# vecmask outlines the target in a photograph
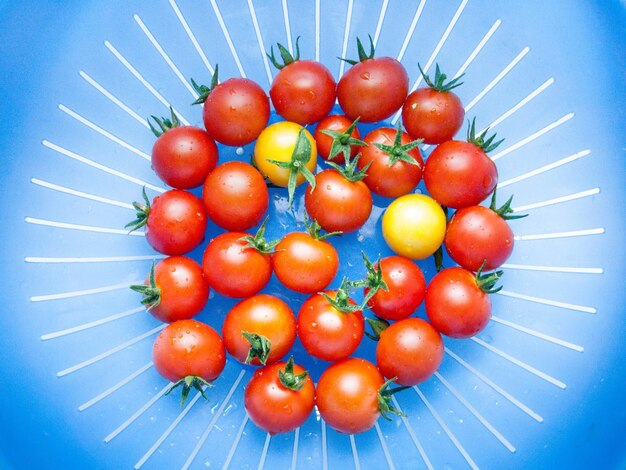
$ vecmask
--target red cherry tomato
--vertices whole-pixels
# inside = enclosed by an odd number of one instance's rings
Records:
[[[376,350],[376,361],[380,371],[387,378],[397,377],[396,383],[405,386],[412,386],[425,381],[438,369],[443,359],[444,349],[442,338],[435,328],[424,320],[417,318],[406,318],[391,325],[382,332]]]
[[[259,171],[247,163],[236,161],[231,161],[218,166],[206,179],[203,189],[203,200],[209,218],[217,225],[227,230],[234,231],[246,230],[258,224],[262,219],[268,208],[269,202],[269,196],[266,183]]]
[[[253,377],[246,387],[244,394],[244,405],[252,421],[263,430],[272,434],[289,432],[301,426],[312,412],[315,400],[315,388],[310,378],[304,369],[300,366],[291,362],[291,372],[289,368],[289,363],[278,362],[256,370]]]
[[[328,131],[335,132],[342,134],[346,132],[352,124],[352,121],[344,115],[329,115],[320,121],[317,126],[314,134],[314,138],[316,142],[319,155],[325,160],[329,160],[329,158],[333,144],[333,138],[321,131]],[[347,145],[348,138],[361,139],[359,129],[355,126],[349,136],[344,136]],[[339,164],[345,164],[345,159],[341,151],[331,160]],[[359,146],[355,145],[350,145],[350,156],[354,158],[359,151]]]

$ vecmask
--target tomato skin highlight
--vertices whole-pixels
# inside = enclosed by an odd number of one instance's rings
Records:
[[[289,121],[295,122],[302,125],[311,124],[320,120],[330,112],[335,102],[336,92],[336,84],[330,71],[321,63],[310,60],[298,60],[282,68],[274,78],[270,91],[270,97],[278,115]]]
[[[477,205],[493,192],[498,182],[498,174],[496,166],[483,150],[471,143],[460,141],[447,141],[436,147],[427,159],[424,171],[424,181],[429,194],[442,205],[457,209]]]
[[[285,387],[279,380],[278,371],[285,369],[286,362],[278,362],[256,370],[253,377],[246,387],[244,394],[244,405],[252,421],[259,427],[272,435],[291,431],[304,424],[313,409],[315,401],[315,388],[310,377],[306,378],[302,389],[295,391]],[[300,365],[294,364],[294,374],[300,374],[306,372]]]
[[[204,104],[203,119],[206,130],[211,137],[220,143],[231,146],[243,146],[255,140],[266,126],[269,119],[270,111],[269,99],[261,87],[252,80],[245,78],[231,78],[216,86],[210,93]]]
[[[236,298],[250,297],[264,288],[271,276],[272,271],[270,255],[263,254],[252,248],[246,246],[248,242],[241,239],[249,234],[242,232],[229,232],[216,236],[208,245],[204,253],[202,265],[209,284],[216,292],[227,297]]]
[[[439,144],[451,140],[462,126],[465,114],[463,106],[459,98],[453,92],[438,91],[428,87],[416,90],[408,95],[402,109],[402,121],[406,130],[413,139],[424,139],[425,144]]]
[[[187,191],[174,189],[155,197],[152,202],[146,225],[145,237],[148,242],[156,251],[168,255],[181,255],[191,251],[203,241],[207,223],[206,211],[201,200]]]
[[[290,350],[296,338],[296,322],[294,314],[286,303],[274,296],[265,294],[259,294],[243,300],[234,306],[225,316],[222,329],[223,340],[227,351],[241,363],[245,363],[251,343],[243,336],[241,332],[255,333],[263,336],[271,341],[270,352],[266,363],[270,364],[279,360]],[[262,365],[256,356],[249,364],[256,365]]]
[[[409,80],[408,75],[403,65],[395,59],[387,57],[382,57],[365,60],[356,64],[346,71],[339,81],[337,88],[337,97],[340,105],[345,114],[352,120],[360,117],[360,122],[367,123],[380,121],[389,117],[401,107],[407,97],[409,86]]]
[[[387,378],[397,377],[396,384],[404,386],[412,386],[425,381],[439,368],[444,356],[444,348],[442,338],[435,328],[424,320],[417,318],[406,318],[393,324],[382,332],[376,350],[376,362],[381,373]]]
[[[375,365],[363,359],[357,358],[348,358],[330,365],[321,375],[317,385],[316,396],[316,404],[322,418],[330,426],[337,431],[348,434],[354,434],[364,432],[372,428],[378,419],[380,414],[378,406],[377,394],[384,382],[384,378]]]
[[[323,133],[322,130],[337,131],[335,132],[344,133],[352,125],[352,121],[344,115],[335,114],[327,116],[319,122],[314,133],[314,138],[317,145],[318,154],[325,160],[329,160],[333,139],[329,136]],[[331,160],[340,165],[345,164],[345,158],[341,152]],[[351,145],[350,150],[351,159],[355,157],[359,151],[359,146],[355,145]],[[350,135],[352,137],[360,140],[361,136],[358,127],[355,127]]]
[[[339,265],[339,259],[336,249],[327,241],[315,239],[305,232],[293,232],[286,235],[275,248],[275,252],[272,256],[272,263],[275,274],[281,283],[287,287],[297,292],[308,294],[316,293],[325,289],[336,276]]]
[[[427,315],[433,327],[442,334],[455,338],[468,338],[477,334],[485,328],[491,317],[491,301],[490,296],[481,290],[476,283],[475,275],[466,269],[458,267],[445,268],[433,278],[428,286],[425,299],[425,306]]]
[[[370,216],[373,204],[373,200],[370,191],[363,181],[350,182],[334,169],[327,169],[315,175],[316,183],[315,190],[308,187],[305,193],[305,207],[311,218],[317,221],[323,229],[330,232],[339,231],[346,233],[352,232],[363,226]]]
[[[221,373],[225,366],[226,354],[222,340],[217,332],[208,325],[194,320],[181,320],[172,323],[162,330],[155,341],[153,349],[153,359],[155,367],[161,376],[172,382],[175,382],[187,376],[197,376],[209,382],[215,380]]]
[[[246,230],[260,223],[269,206],[269,193],[264,179],[260,172],[246,162],[232,161],[220,165],[208,175],[203,187],[203,200],[209,218],[217,225],[229,231],[239,231]]]
[[[464,268],[474,272],[478,271],[483,262],[487,261],[483,269],[487,271],[492,270],[502,265],[510,256],[514,247],[514,235],[508,223],[494,211],[484,206],[473,206],[458,210],[449,222],[444,243],[449,256],[457,263]]]
[[[336,361],[348,357],[356,350],[362,339],[364,331],[364,320],[361,310],[350,313],[344,313],[333,307],[327,299],[320,294],[315,294],[307,299],[302,305],[297,316],[297,328],[298,336],[308,353],[317,358],[327,361]],[[327,295],[334,299],[337,291],[326,291]]]
[[[379,289],[369,301],[368,305],[377,316],[386,320],[399,320],[412,315],[422,302],[426,291],[426,282],[423,274],[419,267],[410,259],[399,256],[392,256],[381,259],[382,278],[389,290]],[[366,296],[370,289],[366,288],[363,292]]]

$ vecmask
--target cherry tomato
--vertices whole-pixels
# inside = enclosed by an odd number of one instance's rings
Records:
[[[397,199],[389,205],[382,217],[382,234],[389,247],[398,255],[413,259],[424,259],[433,254],[442,244],[446,229],[446,217],[442,209],[436,201],[426,195],[418,194],[408,194]]]
[[[252,421],[263,430],[272,434],[289,432],[301,426],[312,412],[315,400],[315,388],[307,372],[300,366],[293,363],[293,358],[288,362],[278,362],[256,370],[253,377],[246,387],[244,394],[244,405]]]
[[[274,296],[265,294],[260,294],[248,298],[235,305],[225,316],[222,331],[222,335],[227,351],[240,362],[257,365],[275,362],[281,359],[291,349],[296,337],[296,321],[293,313],[286,303]]]
[[[319,155],[325,160],[331,160],[341,165],[345,163],[345,158],[342,151],[348,147],[349,153],[352,158],[356,156],[359,151],[359,145],[354,145],[354,140],[360,140],[361,138],[358,127],[354,126],[350,133],[345,134],[354,123],[344,115],[329,115],[319,122],[314,133],[314,138],[316,142]],[[322,131],[337,133],[338,143],[334,143],[336,139]],[[332,159],[329,157],[334,149],[338,152]],[[333,143],[335,147],[333,150]]]
[[[396,383],[405,386],[412,386],[425,381],[440,367],[444,354],[444,347],[442,339],[438,331],[426,321],[418,318],[405,318],[393,324],[380,333],[380,338],[376,350],[376,362],[381,373],[388,378],[397,377]]]
[[[394,198],[412,192],[420,181],[422,176],[423,159],[417,146],[420,141],[413,141],[408,134],[400,130],[386,127],[380,127],[367,134],[363,140],[369,145],[361,150],[361,157],[358,162],[359,169],[363,169],[370,164],[366,171],[367,175],[363,180],[368,187],[375,193],[385,197]]]
[[[355,309],[356,305],[343,290],[340,295],[343,299],[343,306],[337,305],[338,291],[326,291],[325,294],[329,296],[333,303],[321,294],[316,294],[307,299],[301,307],[297,319],[297,326],[298,336],[306,350],[313,356],[326,361],[334,361],[345,358],[352,354],[360,344],[364,331],[364,320],[361,310]]]
[[[427,315],[433,327],[441,333],[454,338],[467,338],[475,335],[484,329],[491,317],[491,302],[489,294],[500,289],[493,289],[495,283],[502,273],[500,271],[489,275],[476,275],[470,271],[459,267],[453,267],[442,270],[433,278],[428,286],[425,299],[425,306]]]
[[[423,273],[415,263],[407,258],[399,256],[392,256],[381,259],[382,278],[388,290],[378,289],[368,302],[371,309],[378,317],[388,320],[399,320],[407,317],[414,313],[423,300],[426,289],[426,283]],[[365,288],[364,293],[366,297],[371,288]]]
[[[261,221],[269,206],[269,195],[264,178],[253,166],[243,162],[231,161],[218,166],[206,179],[203,189],[203,200],[208,216],[216,225],[231,231],[239,231],[248,229],[256,225]]]
[[[209,287],[201,266],[190,258],[182,256],[174,256],[163,259],[153,267],[144,285],[131,286],[132,289],[145,295],[142,302],[153,316],[161,321],[169,323],[179,320],[190,319],[202,311],[208,299]]]
[[[374,58],[374,49],[372,41],[369,55],[361,54],[362,46],[358,39],[360,62],[354,64],[340,79],[337,88],[337,97],[340,105],[345,114],[353,120],[360,116],[360,121],[366,123],[380,121],[389,117],[401,107],[407,96],[409,84],[408,74],[402,64],[395,59],[388,57]]]

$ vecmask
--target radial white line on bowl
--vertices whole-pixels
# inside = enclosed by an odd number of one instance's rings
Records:
[[[145,233],[141,231],[134,231],[129,233],[129,231],[124,229],[117,229],[102,227],[91,226],[76,224],[48,220],[30,217],[25,217],[25,222],[36,225],[46,226],[65,229],[101,233],[116,234],[129,236],[145,236]]]
[[[167,326],[165,323],[157,327],[152,329],[147,332],[121,344],[96,356],[61,371],[56,374],[59,378],[69,374],[89,366],[95,363],[129,347],[155,334]]]
[[[425,6],[426,0],[421,0],[419,4],[413,17],[412,21],[406,34],[402,45],[396,59],[401,62],[412,37],[416,28],[417,24]]]
[[[326,423],[322,418],[321,423],[321,430],[322,452],[322,466],[323,470],[328,470],[328,458],[326,428]]]
[[[527,137],[504,149],[491,157],[493,161],[495,161],[504,156],[514,151],[535,140],[553,130],[566,122],[570,120],[574,117],[574,113],[569,113],[557,120],[549,124]]]
[[[353,434],[350,434],[349,437],[355,468],[355,470],[360,470],[360,464],[355,439]]]
[[[299,427],[295,429],[294,434],[294,441],[293,445],[292,458],[290,470],[296,470],[297,464],[297,460],[299,441],[300,428]]]
[[[142,467],[171,433],[182,420],[203,394],[201,392],[197,392],[191,400],[168,427],[152,446],[134,466],[136,470]],[[202,389],[205,390],[207,386],[203,386]]]
[[[429,470],[433,470],[433,467],[425,451],[415,433],[406,416],[400,415],[400,418],[408,432],[410,437],[418,451],[424,462],[426,466]],[[396,409],[401,413],[403,412],[395,396],[392,395],[392,401]]]
[[[218,408],[206,429],[184,464],[181,470],[187,470],[193,462],[215,425],[217,421],[222,415],[226,406],[229,402],[233,394],[239,385],[246,372],[245,370],[241,370],[237,378],[232,385],[230,389]],[[247,413],[246,418],[247,420]]]
[[[179,21],[183,27],[186,33],[200,57],[202,61],[205,65],[209,71],[212,76],[214,74],[214,70],[205,54],[197,40],[193,32],[189,26],[184,16],[175,1],[176,0],[169,0],[170,5],[174,11]]]
[[[395,470],[387,445],[379,425],[377,421],[374,427],[377,434],[382,447],[383,453],[387,462],[389,470]]]
[[[604,272],[603,268],[579,267],[566,267],[556,266],[530,265],[512,264],[506,263],[500,266],[500,269],[508,269],[521,270],[536,271],[547,272],[566,273],[595,274],[601,274]]]
[[[593,228],[591,229],[587,229],[571,231],[550,233],[541,234],[521,235],[516,236],[513,238],[517,241],[539,240],[565,238],[583,236],[595,235],[599,235],[605,233],[605,228]]]
[[[36,185],[57,191],[63,193],[107,204],[120,207],[127,209],[134,210],[133,206],[127,203],[114,200],[86,193],[52,183],[36,178],[31,178],[31,182]]]
[[[282,0],[282,6],[285,30],[287,41],[287,47],[290,52],[293,56],[294,51],[293,50],[293,45],[292,43],[291,32],[289,14],[287,0]]]
[[[122,262],[145,261],[151,261],[157,259],[163,259],[167,257],[166,255],[155,254],[153,255],[125,256],[95,257],[39,257],[29,256],[25,257],[24,261],[30,263],[93,263]]]
[[[246,75],[229,33],[224,21],[223,17],[215,0],[210,0],[212,7],[217,19],[221,29],[227,42],[229,48],[237,66],[240,73],[241,77],[246,78]]]
[[[445,352],[449,355],[461,365],[478,378],[493,389],[526,414],[540,423],[544,421],[543,417],[534,411],[493,382],[472,366],[453,352],[447,348],[444,348]]]
[[[597,309],[592,307],[583,306],[569,303],[546,299],[513,292],[504,290],[501,290],[496,293],[499,295],[533,302],[546,305],[567,309],[593,314],[597,313]]]
[[[136,281],[134,282],[128,282],[94,288],[73,291],[51,294],[31,296],[30,299],[31,302],[37,302],[55,300],[64,299],[108,292],[117,290],[126,289],[133,284],[138,284],[144,281]]]
[[[248,421],[249,417],[248,413],[246,412],[232,445],[230,449],[225,462],[222,468],[224,470],[228,469],[231,461],[235,453],[237,447],[242,437],[244,429]]]
[[[501,24],[503,22],[499,19],[497,19],[478,44],[463,64],[456,73],[453,78],[457,78],[460,77],[474,60],[487,43]]]
[[[491,345],[477,337],[472,337],[471,340],[497,355],[514,364],[532,374],[561,389],[566,389],[567,385],[563,382],[553,377],[548,374],[533,367],[505,352]]]
[[[86,402],[78,407],[78,411],[83,411],[87,409],[100,401],[105,398],[109,396],[124,386],[149,369],[153,366],[153,362],[150,361],[139,369],[95,397]]]
[[[249,10],[256,36],[259,48],[262,58],[268,81],[271,86],[272,83],[272,75],[267,55],[257,17],[252,0],[247,0]]]
[[[557,204],[574,200],[598,194],[600,193],[600,188],[594,188],[589,190],[583,191],[569,195],[559,197],[547,200],[516,207],[511,209],[515,212],[521,212]]]
[[[319,62],[320,60],[320,40],[321,32],[320,34],[321,26],[321,0],[315,0],[315,60]]]
[[[479,467],[477,466],[471,457],[464,448],[453,433],[450,430],[440,416],[436,411],[417,386],[413,386],[414,391],[418,394],[420,398],[427,407],[432,415],[460,453],[469,465],[473,470],[478,470]]]
[[[133,315],[146,310],[143,306],[115,314],[90,322],[54,332],[42,335],[41,340],[48,340],[57,338],[92,328],[123,318]]]
[[[172,108],[179,118],[182,123],[186,125],[190,124],[183,114],[179,111],[156,90],[120,52],[107,40],[104,44],[107,48],[134,77],[158,100],[167,108]]]
[[[79,73],[81,77],[102,94],[107,98],[149,130],[149,125],[146,120],[146,119],[139,115],[129,107],[122,102],[91,77],[84,71],[80,71]]]
[[[62,104],[57,105],[61,111],[67,114],[86,126],[133,153],[151,162],[151,156],[131,145],[100,127],[74,111]]]
[[[454,15],[436,46],[427,62],[423,68],[424,73],[428,73],[429,69],[435,61],[441,49],[445,43],[463,11],[469,0],[463,0],[457,9]],[[420,73],[417,79],[411,88],[409,93],[415,91],[419,86],[424,78]],[[399,119],[401,114],[401,109],[394,116],[391,122],[395,125]]]
[[[351,26],[351,22],[353,9],[353,0],[348,0],[348,5],[345,24],[341,57],[346,58],[349,35]],[[343,75],[345,68],[345,61],[340,60],[340,65],[338,78],[340,79]]]
[[[168,383],[154,396],[134,413],[124,422],[117,428],[104,438],[103,442],[107,443],[112,440],[127,428],[158,400],[167,392],[170,387],[171,387],[172,383]]]
[[[267,432],[266,437],[260,458],[259,463],[257,467],[257,470],[262,470],[264,467],[265,462],[271,438],[271,434]]]
[[[381,31],[384,20],[388,6],[389,0],[383,0],[380,11],[376,29],[374,34],[373,43],[375,47],[377,46]]]
[[[479,413],[461,394],[458,390],[449,383],[439,372],[435,372],[435,376],[465,407],[494,437],[512,453],[516,452],[516,448]]]
[[[42,144],[47,147],[61,154],[87,165],[141,186],[144,186],[158,192],[162,193],[166,191],[166,189],[151,184],[147,182],[101,164],[95,162],[85,157],[70,151],[46,140],[42,140]]]
[[[197,93],[180,71],[180,70],[174,63],[166,52],[139,16],[138,13],[132,16],[136,22],[149,40],[176,76],[190,93],[194,99],[197,99],[198,95]]]
[[[492,315],[491,320],[495,322],[509,327],[519,331],[560,346],[579,352],[583,352],[584,348],[583,347],[560,339],[522,326],[501,318],[497,316]]]

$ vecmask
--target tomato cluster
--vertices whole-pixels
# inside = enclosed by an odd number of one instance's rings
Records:
[[[497,209],[494,196],[498,178],[497,168],[487,154],[501,142],[470,125],[467,140],[453,140],[464,120],[464,108],[452,90],[461,84],[458,77],[448,82],[437,66],[433,81],[420,69],[427,86],[408,94],[409,78],[400,62],[388,57],[376,58],[371,38],[369,54],[357,39],[359,58],[336,84],[328,69],[318,62],[300,59],[298,40],[295,57],[279,43],[280,63],[271,48],[270,60],[279,69],[268,94],[250,79],[231,78],[219,84],[216,67],[210,86],[193,84],[203,108],[204,129],[181,125],[172,109],[170,118],[156,118],[149,124],[157,138],[152,151],[153,170],[171,189],[150,201],[144,190],[142,203],[134,202],[138,217],[126,226],[134,230],[144,226],[148,244],[168,257],[153,266],[144,284],[133,287],[150,313],[167,324],[156,340],[153,351],[155,368],[176,387],[181,385],[183,404],[192,387],[201,392],[222,373],[228,354],[241,363],[259,367],[245,389],[245,407],[252,421],[270,433],[287,432],[303,424],[315,406],[328,425],[345,434],[368,431],[381,415],[401,414],[390,401],[393,394],[425,381],[439,369],[444,353],[442,335],[463,339],[481,332],[491,317],[491,295],[503,272],[495,271],[511,254],[514,238],[506,219],[521,217],[511,213],[511,199]],[[391,199],[382,217],[382,236],[394,254],[373,262],[362,252],[366,274],[363,279],[343,279],[338,287],[330,288],[340,268],[340,258],[331,237],[359,230],[371,216],[374,198],[372,194]],[[290,208],[297,186],[305,183],[303,232],[292,232],[273,242],[265,239],[269,201],[268,185],[286,188]],[[205,308],[211,288],[219,295],[239,300],[223,318],[221,334],[193,318]],[[331,363],[314,384],[308,372],[291,358],[282,362],[298,337],[309,356]],[[261,293],[273,274],[286,289],[308,295],[296,312],[276,295]],[[251,162],[230,161],[219,164],[217,144],[237,147],[255,142]],[[201,264],[185,256],[203,242],[208,220],[225,230],[206,244]],[[352,356],[365,335],[377,342],[374,362]],[[379,122],[400,111],[403,119],[396,128],[382,125],[362,136],[357,124]],[[428,283],[416,261],[434,256],[438,272]],[[419,146],[423,143],[437,145],[425,161]],[[443,248],[458,267],[442,268]],[[268,126],[271,102],[281,120]],[[316,173],[318,154],[329,167]],[[427,319],[413,316],[423,302]],[[428,195],[414,191],[423,178]],[[337,100],[344,114],[329,114]],[[202,198],[185,190],[202,187]],[[490,207],[479,205],[492,193]],[[313,134],[305,126],[318,123]],[[247,230],[259,226],[254,235]]]

